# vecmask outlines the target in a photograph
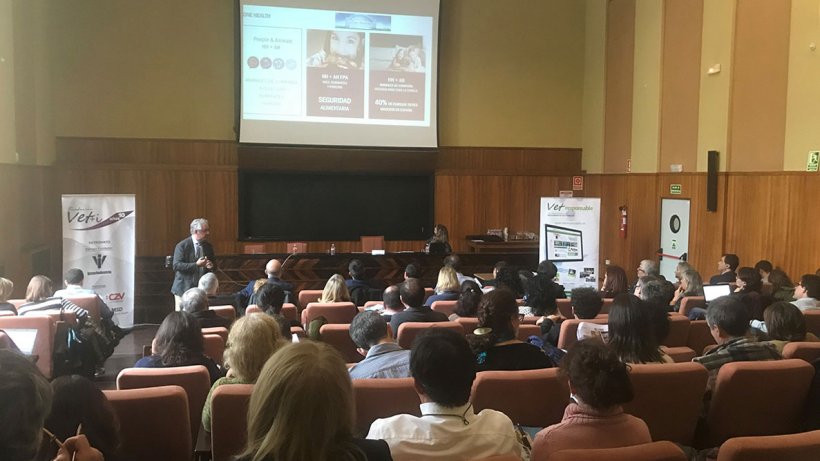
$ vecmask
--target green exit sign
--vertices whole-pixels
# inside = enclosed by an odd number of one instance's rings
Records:
[[[682,185],[680,184],[671,184],[670,187],[670,194],[673,195],[681,195],[682,191]]]

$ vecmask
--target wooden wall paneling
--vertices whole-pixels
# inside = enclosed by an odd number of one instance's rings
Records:
[[[813,205],[820,194],[820,176],[814,174],[789,175],[785,187],[781,186],[777,190],[786,190],[785,200],[779,201],[775,205],[789,210],[788,220],[784,229],[778,225],[773,229],[772,236],[782,241],[783,253],[783,258],[779,263],[784,270],[794,279],[806,273],[815,273],[820,267],[820,221]]]

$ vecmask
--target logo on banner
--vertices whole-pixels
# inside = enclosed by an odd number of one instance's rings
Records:
[[[87,212],[82,212],[84,210],[70,209],[67,213],[68,224],[76,221],[78,223],[88,224],[95,223],[89,227],[83,228],[74,228],[71,230],[85,231],[98,229],[112,225],[118,222],[133,213],[134,210],[117,212],[105,219],[101,219],[101,215],[93,211]]]
[[[95,256],[91,256],[98,270],[100,270],[107,257],[107,256],[99,254]]]
[[[125,297],[126,292],[122,292],[118,293],[111,293],[107,296],[107,300],[112,301],[122,301]]]

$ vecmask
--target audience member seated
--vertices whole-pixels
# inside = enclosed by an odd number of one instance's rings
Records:
[[[724,254],[718,263],[718,269],[719,273],[716,275],[711,277],[709,284],[713,285],[716,284],[725,284],[734,283],[737,277],[735,271],[739,265],[739,259],[737,255],[733,254]]]
[[[371,426],[367,439],[384,439],[388,444],[394,461],[435,460],[473,460],[498,455],[520,455],[521,451],[514,426],[508,417],[498,411],[487,409],[475,414],[469,401],[471,389],[476,374],[471,350],[463,336],[455,332],[442,329],[430,329],[421,333],[415,341],[410,358],[410,367],[415,389],[420,399],[421,417],[404,414],[376,420]]]
[[[410,376],[409,365],[410,351],[402,348],[395,342],[391,331],[384,317],[373,311],[365,311],[356,315],[350,325],[350,336],[356,346],[358,352],[366,358],[359,362],[348,370],[352,379],[382,378],[404,378]]]
[[[140,359],[136,362],[135,367],[158,368],[197,365],[202,365],[207,368],[212,383],[222,376],[222,372],[212,359],[203,354],[203,339],[199,322],[192,314],[184,311],[176,311],[167,315],[160,326],[152,345],[152,355]]]
[[[669,310],[669,306],[674,296],[675,290],[674,286],[671,282],[660,279],[648,281],[642,288],[640,298],[644,302],[644,306],[648,311],[652,325],[653,335],[657,344],[662,344],[668,335],[670,329]]]
[[[519,276],[518,275],[518,268],[514,266],[508,265],[498,269],[496,277],[496,288],[504,288],[512,292],[516,298],[521,298],[524,294],[524,290]]]
[[[765,284],[770,283],[769,277],[774,268],[772,263],[767,260],[760,260],[755,264],[754,269],[757,270],[761,278],[761,283]]]
[[[689,269],[682,272],[679,279],[679,285],[670,304],[672,307],[671,311],[678,312],[683,298],[689,296],[703,296],[703,284],[702,279],[699,273],[693,269]]]
[[[489,291],[497,286],[497,275],[500,268],[508,266],[507,261],[497,261],[493,268],[493,278],[488,280],[479,280],[481,286]]]
[[[601,288],[601,296],[605,298],[613,298],[619,294],[628,292],[628,286],[627,277],[625,271],[622,267],[615,265],[609,265],[606,268]]]
[[[751,322],[751,326],[763,333],[765,333],[769,340],[768,342],[774,345],[778,352],[782,354],[784,346],[789,342],[800,342],[804,341],[815,342],[820,341],[813,333],[807,332],[805,317],[799,309],[791,303],[780,301],[769,306],[764,312],[764,322],[753,320]]]
[[[407,307],[404,311],[391,315],[390,324],[392,331],[398,333],[400,325],[405,322],[442,322],[448,320],[446,315],[440,312],[432,311],[430,307],[423,305],[425,293],[420,280],[411,278],[400,284],[400,298],[402,302]]]
[[[762,287],[759,272],[753,268],[749,267],[742,267],[737,270],[736,284],[736,288],[733,295],[739,298],[749,311],[749,314],[752,319],[759,320],[763,320],[763,306],[760,291]]]
[[[640,298],[643,290],[646,285],[651,282],[656,281],[663,280],[659,277],[654,275],[645,275],[647,276],[642,276],[637,279],[633,290],[629,293]]]
[[[274,284],[265,284],[259,288],[256,294],[257,306],[268,315],[275,319],[279,327],[280,333],[283,338],[288,339],[291,337],[290,328],[293,326],[300,326],[299,322],[294,320],[289,321],[281,313],[286,295],[281,286]]]
[[[679,261],[676,266],[674,273],[676,284],[678,287],[682,276],[682,274],[688,270],[695,270],[693,266],[691,266],[688,262],[684,261]]]
[[[52,404],[52,388],[33,362],[21,354],[8,350],[0,350],[0,426],[0,458],[4,461],[30,461],[34,459],[40,447],[44,432],[44,423]],[[85,435],[76,435],[61,441],[62,445],[53,461],[103,461],[102,452],[91,447]]]
[[[406,307],[402,304],[400,296],[400,290],[398,285],[389,285],[384,291],[382,296],[383,300],[381,304],[374,305],[367,308],[368,311],[375,311],[384,317],[384,320],[388,322],[391,320],[393,314],[403,311]]]
[[[406,266],[403,276],[405,280],[409,278],[420,278],[421,274],[421,270],[418,264],[414,263],[411,263]]]
[[[563,286],[556,284],[545,276],[537,276],[529,277],[523,282],[525,290],[524,299],[524,305],[519,307],[519,312],[527,316],[541,316],[554,315],[557,311],[558,306],[556,302],[558,290],[563,290]],[[563,291],[561,291],[561,298],[565,298]]]
[[[208,298],[204,290],[197,288],[192,288],[185,291],[181,297],[180,308],[196,318],[202,328],[208,328],[219,327],[230,328],[231,321],[218,315],[215,311],[209,310]]]
[[[100,315],[102,319],[110,320],[114,314],[107,304],[102,300],[94,290],[83,287],[84,278],[84,274],[82,270],[78,268],[72,268],[66,271],[64,280],[65,288],[55,291],[53,296],[63,298],[79,296],[97,296],[100,309]]]
[[[352,302],[349,291],[346,286],[344,278],[339,274],[334,274],[326,283],[318,302],[323,303]]]
[[[479,305],[478,312],[478,326],[473,333],[466,336],[475,355],[476,371],[497,370],[523,370],[549,368],[553,366],[551,361],[540,348],[528,343],[523,342],[517,338],[520,321],[523,315],[519,314],[516,300],[513,294],[508,290],[501,288],[492,291],[484,295]]]
[[[469,280],[476,281],[474,277],[469,276],[462,273],[461,258],[456,254],[450,254],[444,258],[443,262],[443,266],[452,268],[455,271],[459,286],[465,281]]]
[[[269,358],[259,375],[249,402],[247,445],[237,461],[266,460],[331,460],[386,461],[391,459],[388,446],[382,441],[353,439],[354,399],[350,377],[339,353],[329,345],[319,342],[307,341],[287,346]]]
[[[590,448],[615,448],[642,444],[652,442],[646,422],[624,412],[622,405],[633,400],[633,390],[628,371],[628,366],[619,360],[615,352],[597,340],[584,340],[573,346],[561,363],[561,372],[568,377],[572,402],[567,407],[561,422],[543,429],[536,436],[532,453],[532,461],[546,461],[555,452],[567,449]]]
[[[271,317],[267,315],[250,315],[237,320],[230,330],[224,356],[225,364],[228,368],[227,375],[215,381],[208,395],[202,413],[202,423],[205,429],[210,431],[211,425],[211,401],[213,392],[218,386],[226,384],[254,384],[268,359],[281,348],[287,344],[280,333],[279,324]]]
[[[106,461],[115,461],[124,459],[120,451],[119,423],[113,408],[101,390],[90,380],[84,377],[74,375],[59,377],[51,383],[53,398],[50,413],[45,422],[45,427],[60,440],[68,439],[77,434],[78,428],[82,425],[82,433],[91,445],[100,451]],[[45,439],[42,443],[39,459],[50,460],[56,456],[59,447],[51,440]]]
[[[13,282],[5,278],[0,277],[0,311],[8,311],[12,312],[17,316],[17,311],[15,306],[8,301],[12,295],[14,287]]]
[[[633,285],[629,287],[628,292],[640,296],[639,292],[636,292],[640,279],[647,276],[658,278],[660,277],[658,262],[651,260],[645,259],[641,261],[636,269],[636,281]]]
[[[783,358],[772,344],[758,342],[756,338],[747,335],[750,323],[750,318],[747,310],[738,298],[731,296],[723,296],[712,301],[706,312],[706,320],[712,335],[718,346],[703,355],[692,360],[701,363],[710,373],[707,389],[711,391],[714,386],[715,378],[720,367],[727,363],[741,361],[778,360]]]
[[[661,351],[653,323],[652,315],[650,302],[644,301],[632,295],[622,294],[614,298],[608,317],[608,332],[609,346],[620,360],[629,364],[652,363],[672,363],[673,359]]]
[[[461,282],[460,283],[456,272],[452,267],[444,266],[439,271],[437,282],[435,289],[435,293],[427,299],[424,303],[425,306],[432,306],[432,303],[438,301],[451,301],[456,300],[459,298]]]
[[[462,282],[460,296],[457,301],[454,313],[449,316],[449,320],[454,321],[461,317],[477,317],[478,306],[482,298],[483,293],[477,282],[467,280],[469,281]]]
[[[603,301],[599,293],[592,288],[588,287],[579,287],[572,290],[570,300],[573,314],[575,319],[593,319],[598,316],[603,306]],[[557,313],[555,314],[542,317],[535,322],[540,326],[543,340],[556,347],[560,336],[560,325],[565,319]]]
[[[80,321],[90,320],[88,311],[63,298],[53,297],[53,286],[52,282],[48,277],[41,275],[35,275],[28,284],[25,297],[26,303],[20,306],[17,310],[21,316],[42,311],[63,309],[67,311],[74,312]]]
[[[287,302],[295,303],[296,299],[293,291],[294,289],[292,284],[286,281],[281,279],[282,264],[277,259],[271,259],[266,264],[265,269],[266,279],[261,279],[266,283],[277,285],[285,291]],[[238,293],[239,300],[243,310],[250,304],[258,304],[258,302],[252,297],[257,290],[256,284],[258,280],[251,280],[245,288]]]
[[[366,281],[366,270],[362,261],[358,259],[352,259],[348,265],[349,274],[351,278],[346,280],[345,283],[353,303],[358,306],[363,306],[366,302],[370,300],[370,292],[373,288],[372,284]]]
[[[228,305],[232,306],[237,313],[237,316],[244,315],[244,308],[241,307],[237,293],[227,294],[218,294],[219,282],[215,274],[211,272],[208,272],[199,279],[198,288],[202,289],[207,294],[207,301],[209,306],[224,306]]]
[[[434,234],[426,243],[425,250],[427,253],[436,255],[443,254],[448,254],[452,253],[452,248],[449,242],[449,234],[447,228],[441,224],[437,224],[434,228]]]
[[[794,284],[785,272],[776,268],[769,275],[769,281],[772,285],[772,298],[776,301],[785,301],[789,302],[794,300]]]
[[[542,280],[546,288],[546,292],[557,299],[564,299],[567,297],[565,287],[554,280],[558,273],[557,267],[550,260],[544,260],[539,263],[536,272],[535,277]]]
[[[820,309],[820,304],[818,304],[818,299],[820,299],[820,276],[809,274],[805,274],[801,278],[794,290],[794,296],[795,300],[792,303],[802,311],[813,310]]]

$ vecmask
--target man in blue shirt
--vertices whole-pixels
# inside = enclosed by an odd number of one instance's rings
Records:
[[[377,311],[365,311],[356,315],[350,326],[350,335],[360,354],[364,355],[365,359],[349,369],[351,379],[382,378],[395,378],[410,377],[409,364],[410,351],[403,349],[394,342],[390,329],[385,320]]]

